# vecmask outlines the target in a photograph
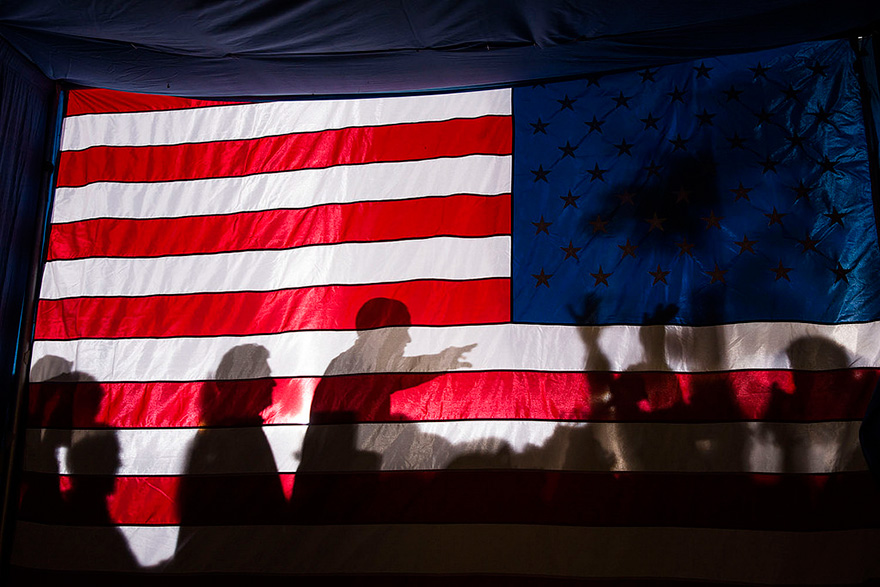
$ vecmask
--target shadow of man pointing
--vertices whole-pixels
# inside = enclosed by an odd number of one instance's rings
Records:
[[[419,385],[452,370],[472,366],[463,358],[476,344],[459,347],[451,346],[436,354],[413,356],[404,356],[406,346],[412,341],[408,331],[412,321],[408,308],[402,301],[386,298],[374,298],[365,303],[357,313],[355,322],[358,335],[354,344],[331,361],[315,391],[310,410],[310,424],[353,422],[382,422],[391,420],[391,395],[398,391]],[[307,456],[304,447],[303,464]]]
[[[398,438],[399,427],[382,425],[401,418],[391,410],[392,394],[427,382],[449,371],[472,366],[463,358],[476,344],[459,347],[451,346],[435,354],[405,356],[404,352],[411,339],[409,331],[412,321],[408,308],[402,301],[386,298],[375,298],[365,302],[356,315],[357,338],[353,345],[334,358],[329,364],[315,391],[310,410],[309,427],[305,434],[293,492],[292,509],[294,519],[318,522],[337,492],[345,493],[340,480],[347,478],[332,473],[376,472],[382,468],[383,459],[394,459],[393,454],[368,451],[359,449],[358,436],[368,427],[373,436],[394,435],[394,442],[389,441],[389,450],[407,450],[407,439]],[[379,491],[379,475],[367,475],[358,493],[359,503],[371,504]]]

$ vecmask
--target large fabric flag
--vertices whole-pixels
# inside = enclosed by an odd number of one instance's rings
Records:
[[[69,93],[31,369],[29,428],[13,562],[18,577],[171,578],[205,573],[292,580],[297,576],[412,578],[487,577],[774,584],[855,584],[880,576],[880,500],[859,449],[857,428],[880,374],[880,259],[856,55],[845,41],[824,43],[513,89],[359,99],[226,103],[80,89]]]

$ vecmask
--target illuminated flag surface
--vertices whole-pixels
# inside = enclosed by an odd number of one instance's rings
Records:
[[[21,577],[72,573],[118,580],[120,572],[149,581],[209,573],[278,577],[341,575],[384,578],[514,577],[626,581],[854,584],[879,575],[880,503],[858,446],[858,427],[880,369],[880,260],[860,94],[849,44],[831,42],[530,87],[390,98],[225,103],[87,90],[70,91],[34,342],[24,476],[13,563]]]

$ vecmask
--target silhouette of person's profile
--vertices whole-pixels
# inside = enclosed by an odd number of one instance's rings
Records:
[[[114,433],[107,431],[90,431],[87,436],[74,442],[67,453],[66,460],[69,472],[70,487],[65,496],[68,523],[81,524],[92,526],[111,526],[115,523],[111,518],[108,507],[108,498],[115,492],[116,474],[121,464],[119,442]],[[124,535],[117,530],[105,536],[98,550],[89,542],[71,541],[66,546],[77,559],[87,559],[113,570],[131,570],[139,567]]]
[[[31,379],[36,383],[31,383],[30,412],[33,426],[42,429],[34,445],[28,447],[29,456],[39,462],[43,469],[54,474],[30,477],[24,486],[20,509],[27,516],[34,515],[41,516],[43,512],[59,512],[68,509],[62,499],[59,481],[59,461],[71,447],[73,429],[78,427],[105,428],[106,424],[102,422],[99,415],[104,397],[104,389],[93,377],[86,373],[74,370],[71,362],[57,356],[47,355],[36,361],[31,368]]]
[[[124,535],[117,529],[109,511],[109,500],[116,488],[117,473],[121,464],[119,441],[114,430],[109,429],[101,414],[106,389],[90,375],[73,369],[73,362],[48,354],[35,362],[31,370],[31,416],[34,426],[43,427],[36,445],[28,447],[29,456],[50,474],[31,477],[23,488],[19,513],[23,519],[97,527],[112,527],[101,537],[99,549],[91,541],[73,540],[58,541],[46,547],[61,559],[82,560],[113,571],[131,570],[139,567]],[[67,489],[61,493],[62,463],[66,466]]]
[[[321,473],[339,471],[374,471],[381,468],[383,455],[367,450],[360,450],[356,443],[357,422],[387,422],[396,418],[391,409],[391,396],[395,392],[417,386],[437,377],[446,371],[471,366],[462,357],[477,345],[449,347],[433,355],[405,356],[405,348],[411,341],[409,330],[413,320],[404,302],[387,298],[374,298],[362,305],[354,319],[358,334],[355,343],[332,360],[316,388],[311,405],[309,426],[303,442],[293,495],[293,515],[299,519],[316,520],[317,512],[326,511],[322,505],[339,487],[340,477]],[[378,478],[371,477],[359,487],[358,498],[361,503],[369,503],[379,491]]]
[[[354,344],[331,361],[315,391],[310,410],[310,423],[353,421],[388,421],[391,417],[391,393],[415,386],[439,376],[442,372],[472,366],[462,357],[477,344],[460,347],[449,347],[433,355],[404,356],[406,346],[412,341],[408,331],[412,321],[408,308],[402,301],[386,298],[375,298],[366,302],[357,313],[355,321],[358,336]],[[381,377],[364,377],[365,374],[385,374]]]
[[[835,401],[839,388],[855,385],[854,373],[847,370],[851,363],[846,349],[833,340],[820,336],[801,336],[791,342],[785,351],[792,370],[790,388],[785,390],[775,382],[771,390],[771,398],[764,416],[766,420],[780,422],[812,419],[812,414],[826,412]],[[799,434],[801,427],[776,426],[768,429],[764,436],[770,436],[782,454],[780,466],[784,472],[799,473],[810,471],[816,461],[831,458],[847,461],[855,455],[849,454],[838,454],[842,448],[838,429],[831,427],[812,427],[808,435]],[[833,378],[826,375],[834,371]]]
[[[178,539],[177,559],[204,557],[213,546],[201,543],[197,526],[208,523],[233,525],[277,521],[286,509],[286,501],[271,447],[262,429],[263,419],[261,413],[272,404],[272,391],[275,385],[268,362],[269,351],[260,345],[247,344],[234,347],[223,356],[215,374],[215,380],[205,384],[201,398],[201,427],[191,447],[186,473],[182,478],[178,493],[178,499],[181,529]]]
[[[275,385],[268,362],[269,351],[260,345],[247,344],[234,347],[224,355],[215,373],[215,380],[203,388],[201,398],[201,420],[204,426],[236,426],[263,425],[262,411],[272,404],[272,392]]]

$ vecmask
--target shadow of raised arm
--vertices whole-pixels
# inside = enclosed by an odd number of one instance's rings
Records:
[[[476,347],[477,343],[472,344],[460,347],[455,346],[451,346],[435,354],[414,356],[412,357],[402,357],[402,370],[409,372],[422,372],[427,374],[432,373],[436,376],[441,374],[446,371],[472,367],[471,363],[465,360],[465,355]]]

